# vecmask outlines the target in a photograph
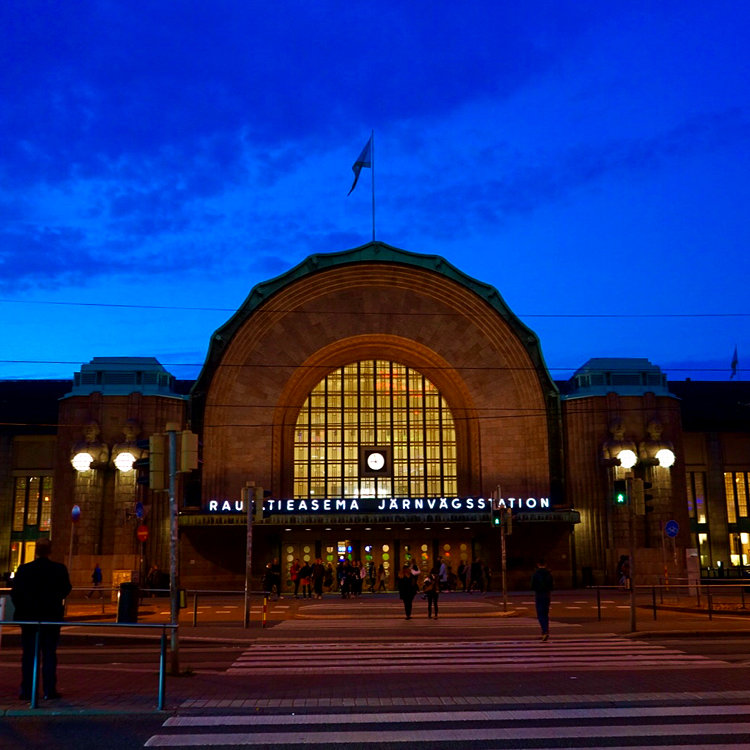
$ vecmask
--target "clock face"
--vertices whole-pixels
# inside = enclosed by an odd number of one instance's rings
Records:
[[[385,463],[385,459],[382,453],[376,452],[371,452],[367,457],[367,462],[368,468],[374,471],[378,471],[382,469]]]

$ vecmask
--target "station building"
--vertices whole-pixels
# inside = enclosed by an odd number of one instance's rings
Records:
[[[195,589],[241,588],[245,576],[249,513],[252,521],[252,567],[256,585],[267,562],[277,559],[283,571],[295,558],[335,563],[343,557],[384,568],[389,589],[401,564],[415,559],[425,571],[443,557],[456,573],[460,564],[480,560],[498,586],[504,532],[509,588],[525,589],[537,558],[545,557],[561,587],[615,583],[616,563],[633,548],[637,583],[742,573],[748,561],[747,475],[750,453],[747,413],[750,393],[746,383],[672,383],[647,359],[590,358],[567,382],[554,382],[545,364],[538,337],[511,312],[496,288],[469,277],[439,256],[414,254],[375,241],[347,252],[313,255],[283,275],[256,286],[238,311],[211,337],[204,366],[195,382],[178,381],[153,358],[99,357],[83,365],[72,381],[0,382],[0,566],[9,572],[32,556],[38,536],[52,535],[57,559],[67,559],[75,584],[86,585],[97,562],[111,583],[141,578],[152,565],[168,570],[170,533],[169,493],[141,483],[132,459],[155,463],[144,441],[171,429],[178,444],[182,430],[198,435],[198,469],[176,462],[175,495],[178,512],[181,585]],[[492,524],[493,500],[512,521],[510,529]],[[627,503],[615,501],[620,487],[626,487]]]

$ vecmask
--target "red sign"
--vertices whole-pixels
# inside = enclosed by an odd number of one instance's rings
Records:
[[[136,531],[136,535],[139,541],[144,542],[148,539],[148,527],[144,525],[139,525]]]

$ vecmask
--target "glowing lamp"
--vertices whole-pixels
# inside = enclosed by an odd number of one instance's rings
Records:
[[[671,467],[675,461],[675,455],[673,451],[667,448],[662,448],[657,452],[655,457],[658,461],[660,466],[667,468]]]
[[[81,472],[90,470],[93,460],[93,456],[87,452],[79,452],[70,460],[75,470]]]
[[[132,470],[136,458],[131,452],[123,452],[118,454],[114,460],[115,467],[122,472],[128,472]]]
[[[624,468],[629,469],[633,467],[637,462],[637,457],[636,453],[632,450],[628,449],[623,449],[618,453],[617,457],[620,461],[620,465]]]

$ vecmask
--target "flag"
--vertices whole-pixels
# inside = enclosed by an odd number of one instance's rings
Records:
[[[738,358],[737,345],[735,347],[731,363],[731,369],[732,371],[730,376],[730,380],[737,374]]]
[[[372,168],[371,158],[372,134],[362,151],[352,167],[354,174],[354,181],[348,195],[355,189],[362,168]]]

